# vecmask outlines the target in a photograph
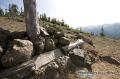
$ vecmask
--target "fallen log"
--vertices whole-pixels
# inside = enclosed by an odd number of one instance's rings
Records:
[[[55,59],[59,57],[64,55],[61,50],[61,49],[56,49],[51,51],[50,51],[43,54],[38,55],[40,56],[35,57],[32,59],[22,64],[12,68],[8,69],[5,70],[0,72],[0,79],[6,78],[13,79],[21,79],[27,76],[33,72],[33,71],[37,70],[42,67],[49,63]],[[78,39],[75,43],[71,43],[67,46],[62,47],[62,50],[65,50],[63,51],[67,52],[77,47],[78,46],[79,46],[83,45],[84,41],[82,39]]]

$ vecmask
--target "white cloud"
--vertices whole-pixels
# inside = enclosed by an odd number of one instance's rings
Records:
[[[64,19],[67,23],[73,26],[80,26],[93,25],[97,25],[107,23],[120,22],[120,4],[119,6],[120,1],[118,0],[43,0],[46,1],[42,4],[45,6],[45,9],[48,15],[50,12],[50,16],[55,17],[60,19]],[[41,0],[38,3],[43,1]]]

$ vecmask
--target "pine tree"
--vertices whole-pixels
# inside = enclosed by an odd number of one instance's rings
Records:
[[[4,9],[0,8],[0,16],[3,16],[4,14],[3,10]]]
[[[100,36],[103,37],[105,36],[104,31],[104,29],[102,25],[101,30]]]

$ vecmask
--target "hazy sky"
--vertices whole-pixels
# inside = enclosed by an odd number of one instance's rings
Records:
[[[64,19],[66,23],[67,23],[73,27],[85,26],[90,25],[98,25],[106,23],[109,23],[120,22],[120,0],[37,0],[37,11],[39,11],[39,13],[46,13],[48,16],[57,18],[61,20],[62,19]],[[4,8],[8,7],[9,2],[10,3],[14,3],[18,4],[19,7],[22,7],[23,5],[23,4],[22,0],[0,0],[0,7]]]

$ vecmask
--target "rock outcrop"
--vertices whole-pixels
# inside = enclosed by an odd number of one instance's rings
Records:
[[[68,79],[68,76],[69,70],[72,71],[76,69],[76,67],[80,67],[82,66],[86,67],[90,66],[89,67],[96,61],[97,55],[95,52],[96,51],[89,50],[89,51],[82,49],[79,48],[79,44],[81,46],[83,46],[84,42],[82,39],[80,39],[74,43],[70,43],[70,39],[69,38],[65,36],[64,32],[60,31],[61,30],[56,30],[56,28],[52,27],[47,27],[46,29],[42,27],[41,26],[40,31],[42,33],[35,38],[33,43],[28,40],[30,40],[26,32],[22,32],[16,33],[18,32],[13,32],[7,37],[6,42],[6,47],[3,56],[3,52],[2,47],[0,50],[1,60],[3,67],[9,67],[7,68],[13,67],[13,71],[14,69],[13,65],[14,66],[20,65],[21,63],[23,68],[24,67],[23,62],[25,62],[26,66],[27,67],[31,67],[27,69],[31,71],[26,75],[23,73],[16,72],[15,74],[20,73],[18,74],[23,76],[19,78],[22,78],[34,71],[35,72],[34,75],[36,75],[40,77],[42,79]],[[31,79],[33,77],[28,78],[27,76],[27,79]],[[36,73],[36,71],[40,72],[41,73]],[[31,59],[32,55],[34,57]],[[5,73],[1,73],[4,74],[5,76]],[[22,69],[21,72],[23,72]],[[27,71],[26,69],[25,73]],[[9,74],[11,73],[6,73]],[[16,71],[16,67],[15,68]],[[14,74],[13,72],[12,74]],[[44,70],[41,70],[42,69]],[[51,73],[52,72],[54,73]],[[16,76],[15,77],[16,79]]]

